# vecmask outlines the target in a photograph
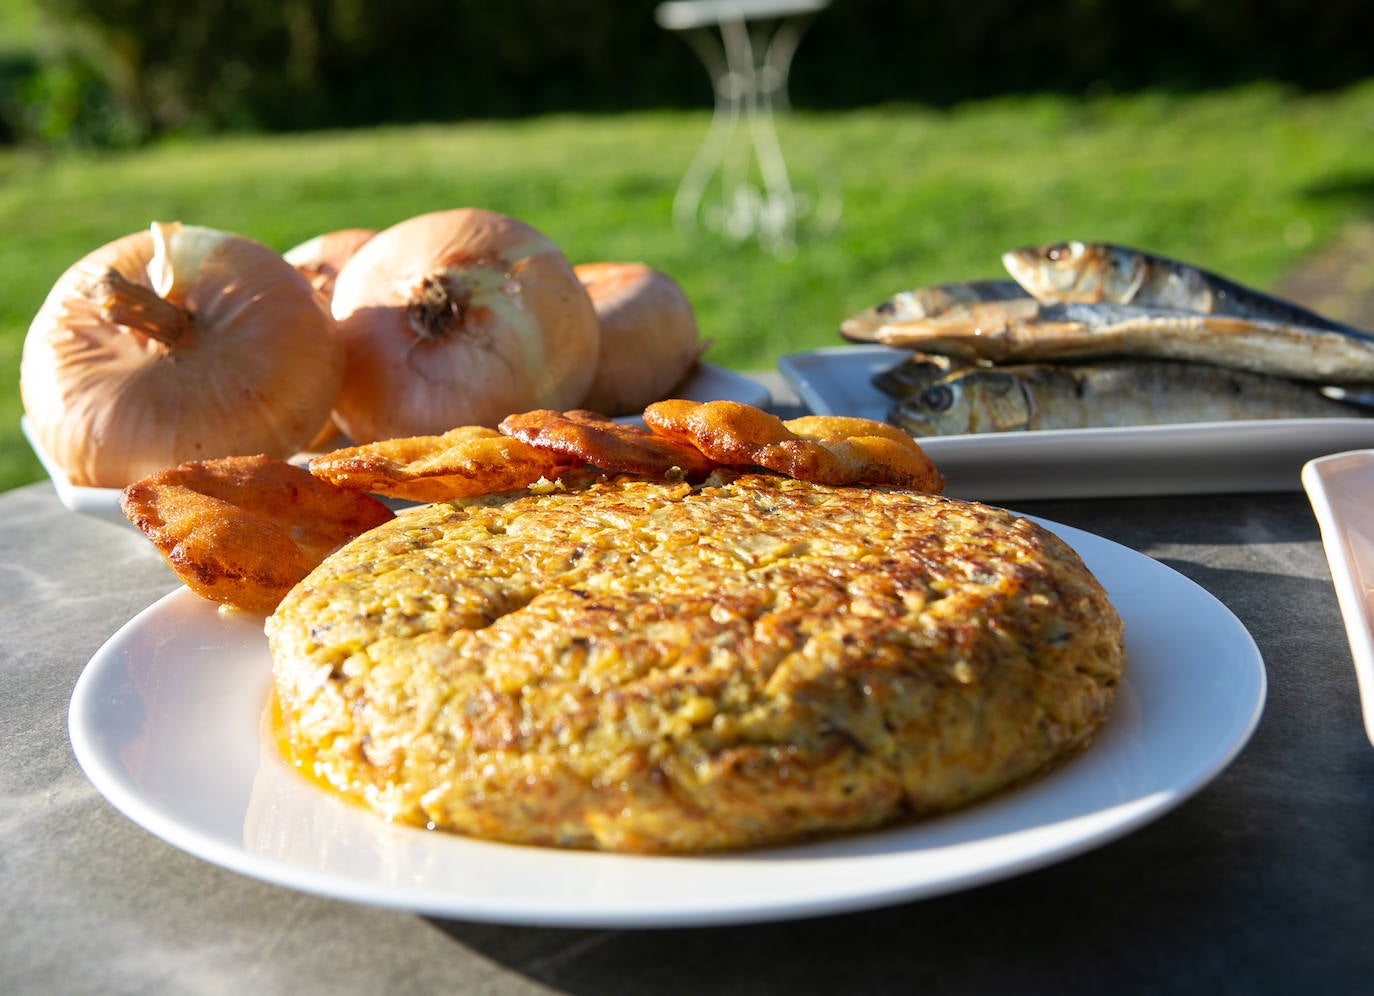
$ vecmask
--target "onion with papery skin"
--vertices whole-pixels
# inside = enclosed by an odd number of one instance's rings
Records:
[[[377,233],[374,229],[350,228],[330,232],[317,236],[286,251],[283,255],[312,285],[328,305],[338,273],[350,257]],[[308,450],[316,451],[326,448],[341,432],[333,418],[332,413],[306,446]]]
[[[669,276],[641,262],[599,262],[579,264],[573,269],[588,291],[599,319],[601,339],[596,374],[581,407],[610,415],[636,414],[651,402],[660,400],[688,374],[702,352],[695,315],[685,294]]]
[[[57,281],[28,329],[21,361],[21,395],[38,444],[76,486],[118,487],[183,461],[234,455],[292,456],[312,438],[326,419],[342,378],[343,350],[317,292],[279,253],[248,238],[203,227],[155,223],[149,231],[131,234],[99,248],[69,268]]]
[[[591,301],[561,250],[532,226],[495,212],[464,207],[413,217],[377,234],[346,263],[335,284],[332,307],[347,354],[346,373],[333,415],[341,428],[358,444],[396,437],[440,434],[459,425],[494,425],[511,412],[540,408],[566,409],[582,401],[594,375],[600,334]]]
[[[338,272],[352,255],[377,233],[371,229],[351,228],[329,232],[310,239],[286,251],[283,255],[328,301],[331,297]]]

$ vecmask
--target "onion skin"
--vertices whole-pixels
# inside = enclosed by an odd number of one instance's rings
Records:
[[[376,234],[376,230],[365,228],[349,228],[328,232],[314,237],[286,251],[283,255],[286,261],[296,268],[321,295],[327,306],[331,299],[338,273],[352,255]],[[331,412],[324,424],[307,444],[307,450],[314,451],[324,450],[339,437],[340,431],[333,417]]]
[[[375,235],[343,266],[335,285],[331,307],[347,354],[344,382],[334,409],[335,421],[357,444],[398,437],[439,434],[461,425],[495,425],[509,413],[539,408],[566,409],[580,403],[592,381],[599,345],[599,329],[592,303],[563,253],[541,233],[521,221],[483,209],[463,208],[415,216]]]
[[[350,228],[328,232],[308,240],[286,251],[283,255],[323,296],[326,301],[330,300],[338,273],[352,255],[376,234],[375,230],[362,228]]]
[[[581,406],[608,415],[637,414],[650,403],[663,399],[692,370],[702,351],[695,315],[686,295],[669,276],[641,262],[597,262],[579,264],[573,268],[592,300],[600,324],[601,342],[595,377]]]
[[[175,223],[126,236],[99,248],[73,265],[58,280],[29,327],[21,360],[21,396],[38,444],[76,486],[118,487],[181,462],[224,456],[264,454],[283,459],[299,451],[324,423],[342,378],[342,348],[332,330],[332,320],[311,285],[276,252],[248,238]],[[166,310],[182,309],[189,318],[183,332],[171,342],[110,320],[110,280]],[[169,252],[158,253],[158,239]]]

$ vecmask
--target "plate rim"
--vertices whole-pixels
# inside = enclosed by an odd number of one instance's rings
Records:
[[[1247,629],[1224,604],[1195,582],[1166,565],[1101,536],[1027,515],[1059,534],[1077,550],[1084,545],[1125,558],[1132,572],[1156,571],[1173,582],[1175,597],[1185,597],[1214,624],[1224,623],[1235,654],[1244,658],[1250,696],[1230,718],[1229,733],[1209,744],[1205,756],[1192,756],[1189,777],[1167,792],[1156,792],[1088,831],[1065,836],[1052,845],[1019,852],[1014,859],[983,863],[980,868],[935,883],[889,880],[886,887],[847,892],[839,890],[805,898],[721,901],[680,908],[652,904],[601,910],[583,904],[535,909],[525,903],[451,896],[436,897],[421,890],[361,883],[223,842],[203,827],[186,827],[137,792],[103,754],[84,720],[101,668],[118,659],[123,643],[169,604],[203,604],[185,588],[176,589],[127,620],[92,657],[73,688],[68,717],[69,736],[79,765],[102,795],[135,824],[181,850],[249,877],[325,897],[418,913],[494,923],[587,928],[642,928],[687,927],[776,921],[847,912],[934,897],[1032,871],[1109,843],[1170,812],[1210,783],[1243,751],[1261,718],[1268,690],[1263,658]],[[585,852],[556,852],[573,860],[684,863],[786,858],[790,847],[718,856],[653,857]],[[850,836],[851,841],[868,841],[910,833],[910,827]],[[958,845],[975,850],[996,846],[997,836],[973,838]],[[1000,799],[1014,799],[1020,788],[951,815],[974,813]],[[530,850],[522,846],[467,841],[481,848]],[[850,860],[883,860],[857,851]],[[1084,815],[1100,823],[1105,808]],[[1005,836],[1012,837],[1037,829],[1033,824]],[[899,850],[885,860],[899,867]],[[399,828],[402,832],[429,835],[428,831]]]

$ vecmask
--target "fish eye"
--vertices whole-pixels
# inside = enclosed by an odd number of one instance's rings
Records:
[[[883,315],[892,314],[897,309],[895,304],[891,299],[887,299],[879,303],[875,308],[875,313]]]
[[[1045,258],[1053,262],[1062,262],[1074,259],[1081,251],[1081,244],[1072,242],[1058,242],[1047,247],[1044,252]]]
[[[955,391],[947,384],[936,384],[926,389],[921,396],[922,406],[933,412],[943,412],[948,410],[953,406],[955,399]]]

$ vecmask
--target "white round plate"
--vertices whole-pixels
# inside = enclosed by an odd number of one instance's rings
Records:
[[[1151,559],[1089,533],[1045,522],[1076,548],[1106,588],[1126,623],[1129,673],[1109,721],[1089,749],[1035,781],[954,814],[885,830],[795,846],[710,856],[650,857],[503,845],[391,824],[312,785],[282,761],[261,725],[270,683],[270,658],[259,619],[226,615],[183,588],[164,598],[123,626],[90,661],[74,688],[68,724],[77,760],[100,792],[130,819],[180,849],[240,873],[314,894],[445,917],[517,924],[574,927],[665,927],[777,920],[875,907],[942,894],[1037,868],[1115,839],[1172,809],[1221,771],[1245,744],[1259,719],[1267,689],[1263,664],[1252,638],[1227,608],[1191,581]]]

